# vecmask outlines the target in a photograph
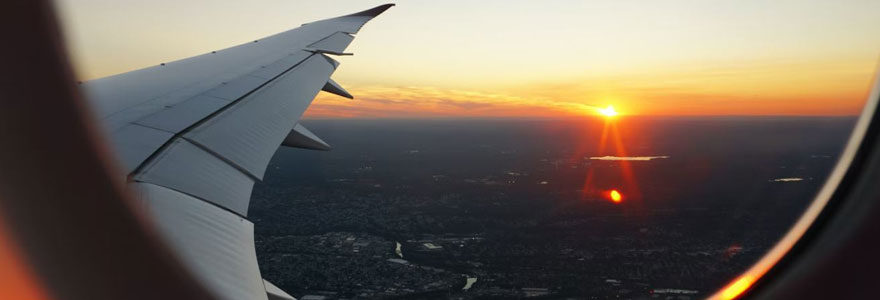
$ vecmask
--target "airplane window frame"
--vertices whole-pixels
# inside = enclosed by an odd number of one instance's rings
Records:
[[[797,222],[773,248],[741,276],[753,275],[748,284],[732,297],[768,297],[791,294],[792,289],[804,293],[815,292],[823,286],[802,286],[803,279],[793,275],[794,270],[819,270],[830,260],[826,254],[868,245],[871,241],[853,241],[865,227],[878,224],[880,206],[875,199],[880,199],[880,188],[871,185],[871,175],[880,173],[880,112],[877,108],[880,97],[880,76],[876,75],[862,111],[838,162],[820,191]],[[36,94],[28,101],[0,101],[0,116],[18,115],[8,121],[20,121],[22,130],[6,137],[11,141],[26,141],[43,132],[45,112],[40,106],[49,103],[62,104],[51,114],[64,117],[81,128],[62,128],[58,134],[73,130],[80,135],[48,141],[61,148],[74,137],[86,140],[72,149],[68,156],[85,153],[93,148],[85,147],[97,135],[88,116],[81,114],[81,99],[71,87],[73,80],[70,72],[69,57],[58,34],[56,16],[49,1],[13,1],[2,6],[10,24],[31,24],[30,36],[0,50],[0,54],[8,58],[32,50],[35,58],[45,58],[47,63],[33,64],[29,61],[18,59],[9,61],[4,78],[28,78],[48,74],[44,82],[29,82],[9,87],[12,96],[30,93],[46,87],[56,87],[57,98],[33,98],[50,94]],[[58,275],[80,274],[82,270],[59,270],[83,265],[51,265],[50,251],[44,250],[28,256],[28,261],[39,274],[55,273],[54,278],[38,278],[44,289],[61,298],[92,295],[94,299],[112,299],[113,292],[99,291],[108,287],[83,285],[70,294],[58,294],[72,289],[58,288]],[[195,298],[208,298],[200,286],[187,286],[196,283],[189,274],[174,273],[183,267],[178,262],[157,264],[154,275],[171,274],[176,276],[154,276],[152,291],[134,298],[142,299],[176,290],[181,292],[175,295],[191,295]],[[90,249],[103,240],[117,238],[155,246],[141,249],[130,257],[169,259],[163,244],[145,228],[130,224],[134,236],[123,236],[118,232],[110,232],[102,237],[83,238],[68,245],[69,249]],[[69,218],[54,219],[48,215],[35,219],[5,218],[17,238],[12,240],[20,244],[26,239],[31,245],[46,244],[47,236],[25,236],[43,229],[78,225]],[[94,203],[109,205],[98,209],[105,214],[94,214],[91,223],[111,226],[125,223],[147,223],[136,217],[132,207],[111,203],[111,200],[125,202],[128,198],[121,189],[115,189],[117,195]],[[18,210],[8,210],[11,215],[24,209],[38,210],[50,202],[27,199],[0,199],[0,208],[5,209],[15,206]],[[111,178],[70,178],[72,180],[97,190]],[[82,276],[94,279],[116,276],[112,268],[94,268]],[[137,295],[144,290],[137,284],[112,288],[118,291],[129,288],[129,295]],[[110,265],[119,258],[93,257],[92,265]],[[37,162],[42,159],[37,152],[14,159]],[[48,176],[75,174],[76,170],[63,171],[66,165],[58,165],[53,168],[62,171]],[[69,228],[71,232],[79,231],[85,237],[93,234],[85,228]],[[103,250],[124,249],[130,245],[105,245]],[[157,261],[135,260],[131,264],[152,265]],[[5,169],[6,172],[30,175],[26,170]],[[74,200],[90,196],[85,195],[66,195],[65,199]],[[113,167],[95,160],[93,168]],[[726,299],[723,289],[714,294],[714,298]],[[120,213],[131,220],[113,217],[113,213]],[[880,264],[880,258],[873,258],[868,264]],[[70,285],[85,280],[71,278]],[[874,287],[861,286],[863,291]]]
[[[797,292],[810,296],[806,291],[822,291],[816,288],[793,288],[801,279],[792,269],[798,268],[802,271],[820,268],[828,259],[829,252],[846,251],[845,249],[830,249],[835,247],[829,239],[841,239],[843,234],[853,234],[849,232],[864,227],[871,221],[867,216],[857,219],[845,220],[843,215],[849,210],[851,215],[853,210],[878,208],[870,202],[879,194],[876,188],[871,187],[865,174],[880,170],[880,115],[877,107],[880,100],[880,68],[876,72],[863,108],[838,161],[820,190],[807,208],[777,244],[751,267],[712,295],[709,299],[733,299],[757,297],[774,299],[781,295],[788,295]],[[817,251],[816,246],[824,244],[825,248]],[[861,197],[856,197],[861,192]]]

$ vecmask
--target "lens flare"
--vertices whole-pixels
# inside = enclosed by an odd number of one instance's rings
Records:
[[[611,201],[615,203],[621,203],[623,199],[623,197],[621,193],[617,190],[615,189],[608,191],[608,196]]]

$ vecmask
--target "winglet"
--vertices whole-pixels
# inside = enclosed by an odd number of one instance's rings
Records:
[[[342,87],[332,79],[328,79],[327,83],[326,83],[322,89],[324,91],[340,96],[351,99],[354,99],[354,97]]]
[[[315,150],[330,150],[331,146],[318,137],[301,124],[297,124],[289,133],[282,143],[283,146]]]
[[[395,4],[391,3],[382,5],[363,11],[348,15],[346,15],[346,17],[351,16],[360,16],[373,17],[377,16],[393,6],[395,6]]]

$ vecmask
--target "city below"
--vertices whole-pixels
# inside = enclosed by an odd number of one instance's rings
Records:
[[[760,258],[801,214],[833,165],[855,119],[849,118],[757,117],[658,118],[622,117],[615,120],[307,120],[303,123],[335,147],[327,152],[282,149],[275,155],[264,182],[256,186],[249,214],[255,224],[257,252],[263,276],[299,299],[406,298],[503,299],[515,298],[630,299],[692,299],[708,296]]]

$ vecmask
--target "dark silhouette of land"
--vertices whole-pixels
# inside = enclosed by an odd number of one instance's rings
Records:
[[[280,149],[271,164],[265,182],[255,187],[250,216],[256,224],[256,244],[263,276],[298,297],[327,298],[485,298],[548,297],[649,298],[653,296],[705,297],[744,270],[770,248],[802,212],[831,170],[854,122],[854,118],[750,117],[660,118],[623,117],[608,129],[604,152],[599,150],[605,121],[597,119],[568,120],[308,120],[303,123],[335,148],[329,152]],[[615,205],[603,195],[609,189],[618,189],[625,199]],[[591,159],[605,156],[656,157],[652,159],[624,161]]]

